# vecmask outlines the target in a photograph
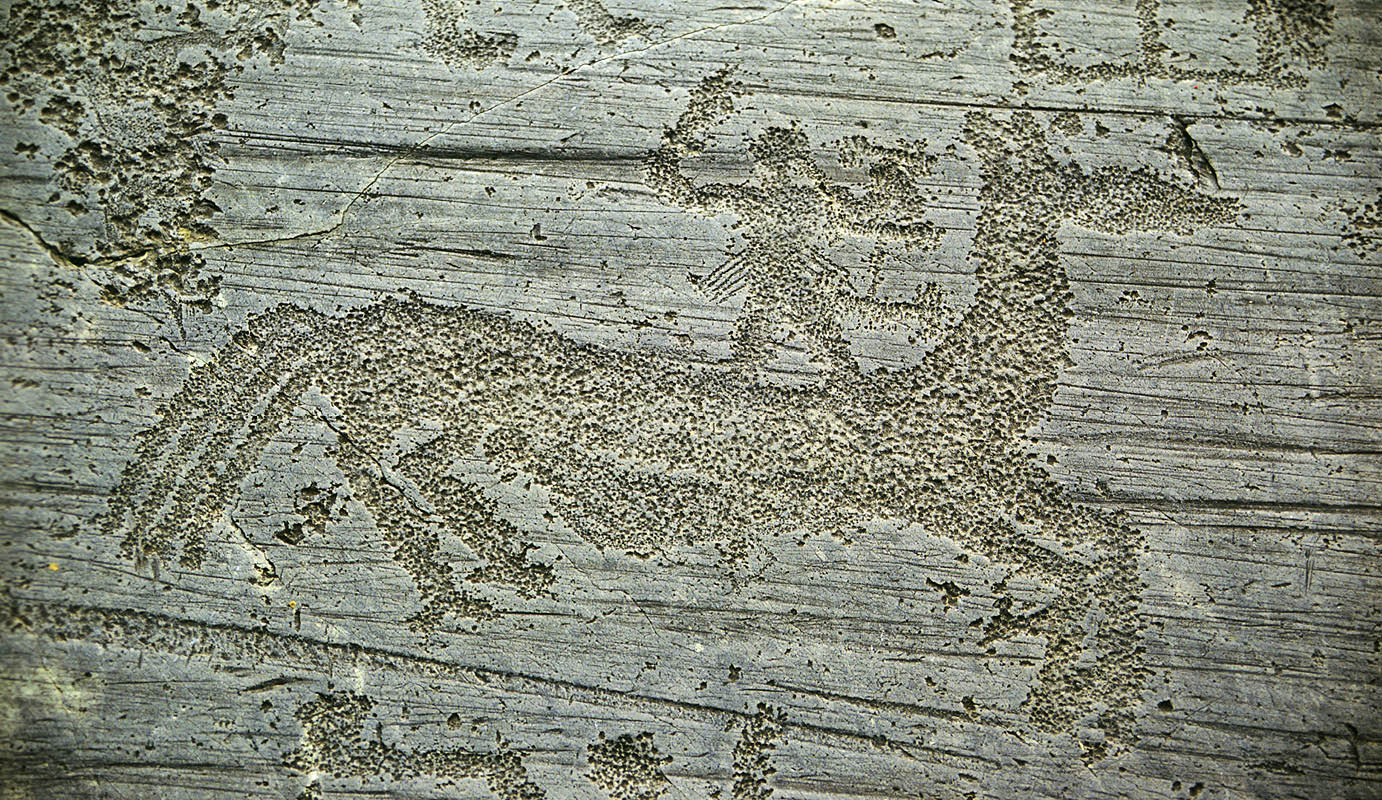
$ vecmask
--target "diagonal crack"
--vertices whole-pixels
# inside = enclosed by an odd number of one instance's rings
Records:
[[[490,113],[518,102],[559,82],[598,65],[634,56],[675,42],[727,28],[755,24],[809,0],[788,0],[773,9],[753,18],[703,27],[653,42],[645,46],[626,50],[590,60],[476,112],[467,118],[454,121],[404,149],[392,158],[334,214],[335,220],[327,226],[282,237],[234,242],[225,242],[190,248],[195,252],[242,246],[279,244],[302,239],[329,235],[342,227],[355,206],[400,162],[416,156],[431,142],[469,124]]]
[[[40,232],[26,222],[18,215],[8,210],[0,209],[0,217],[25,232],[40,249],[61,266],[76,270],[88,262],[84,259],[69,256],[60,248],[47,241]]]
[[[810,0],[787,0],[774,8],[750,19],[705,26],[680,34],[655,41],[645,46],[621,51],[587,61],[494,104],[479,110],[467,118],[450,123],[403,150],[392,158],[334,214],[332,222],[320,228],[274,237],[197,245],[184,243],[162,248],[151,247],[117,255],[89,258],[69,254],[49,242],[36,230],[15,213],[0,208],[0,217],[25,230],[42,249],[60,265],[73,270],[80,270],[85,267],[110,267],[177,252],[201,253],[228,248],[274,245],[330,235],[343,227],[353,210],[389,172],[404,160],[415,157],[431,142],[471,123],[488,114],[529,97],[557,83],[598,65],[634,56],[672,43],[728,28],[755,24]]]

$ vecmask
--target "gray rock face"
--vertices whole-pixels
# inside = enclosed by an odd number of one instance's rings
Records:
[[[1376,797],[1382,777],[1382,566],[1378,545],[1379,93],[1378,5],[1365,2],[990,0],[945,4],[795,0],[776,5],[394,2],[384,4],[18,0],[5,6],[0,201],[5,443],[0,781],[3,797],[280,797],[713,798]]]

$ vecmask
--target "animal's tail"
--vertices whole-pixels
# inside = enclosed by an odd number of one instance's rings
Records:
[[[104,535],[121,537],[122,554],[156,570],[177,555],[182,566],[196,570],[205,557],[207,536],[238,493],[237,488],[305,389],[309,377],[301,348],[291,344],[302,337],[284,337],[275,329],[302,319],[309,312],[293,311],[271,311],[255,319],[206,364],[195,368],[180,391],[161,410],[159,423],[138,435],[135,458],[127,465],[98,523]]]

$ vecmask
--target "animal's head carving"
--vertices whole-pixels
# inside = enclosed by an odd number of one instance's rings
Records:
[[[1235,218],[1237,201],[1212,195],[1143,166],[1111,166],[1090,170],[1052,155],[1045,131],[1030,113],[1018,112],[1004,120],[980,111],[967,115],[962,136],[981,178],[979,218],[970,256],[979,292],[968,311],[959,312],[938,283],[919,283],[910,299],[881,297],[878,272],[888,258],[900,262],[903,272],[935,250],[945,232],[931,219],[936,191],[933,175],[939,158],[921,141],[882,144],[858,134],[835,141],[822,159],[800,127],[771,127],[751,138],[746,149],[753,165],[752,178],[734,183],[698,179],[686,164],[707,152],[712,131],[736,113],[735,98],[746,92],[726,71],[709,76],[693,89],[688,106],[644,163],[648,185],[665,201],[699,213],[734,215],[737,240],[722,263],[691,281],[713,301],[740,294],[744,301],[731,343],[736,361],[759,366],[783,347],[799,344],[830,371],[848,371],[854,365],[845,331],[853,324],[914,326],[941,340],[950,358],[971,362],[973,341],[1004,330],[1008,343],[1061,341],[1065,333],[1060,318],[1070,296],[1064,270],[1057,256],[1056,238],[1067,222],[1114,235],[1150,231],[1188,233]],[[863,267],[873,274],[868,290],[861,290],[858,269],[839,261],[832,248],[846,239],[868,254]],[[939,357],[922,366],[920,380],[938,380],[947,366]],[[850,170],[859,173],[847,184],[834,176]],[[1050,372],[1044,363],[1028,364],[1042,376]],[[1051,316],[1046,322],[1032,320],[1033,312]],[[1011,277],[1021,274],[1024,287],[1014,287]]]

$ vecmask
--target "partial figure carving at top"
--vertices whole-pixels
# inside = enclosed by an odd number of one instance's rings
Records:
[[[1063,0],[1011,0],[1014,38],[1011,60],[1026,74],[1041,74],[1058,83],[1129,78],[1261,85],[1276,88],[1295,88],[1305,85],[1305,70],[1325,66],[1325,51],[1334,28],[1335,8],[1323,0],[1247,0],[1239,31],[1202,28],[1202,10],[1190,4],[1182,18],[1173,20],[1165,13],[1161,0],[1130,0],[1101,4]],[[1120,32],[1108,22],[1109,17],[1128,19],[1129,25]]]
[[[249,58],[282,63],[289,23],[310,17],[319,0],[292,0],[276,3],[181,0],[155,5],[128,0],[18,0],[9,9],[5,42],[0,45],[0,83],[13,108],[22,116],[33,114],[67,138],[67,149],[52,159],[56,194],[50,201],[80,220],[95,213],[101,220],[90,244],[59,242],[52,245],[67,266],[96,270],[107,300],[117,304],[163,298],[176,306],[208,311],[219,290],[217,278],[203,274],[204,260],[191,245],[217,240],[211,221],[220,210],[210,195],[217,145],[212,134],[229,123],[216,106],[233,95],[229,80],[244,69]]]
[[[591,36],[601,45],[612,45],[631,37],[647,37],[653,28],[640,18],[632,16],[617,16],[610,12],[600,0],[567,0],[566,7],[576,16],[578,26],[582,31]]]
[[[422,44],[423,50],[452,67],[469,67],[479,70],[506,63],[520,44],[518,35],[508,30],[479,30],[469,20],[468,4],[461,0],[421,0],[426,20],[426,31]],[[567,0],[566,7],[575,17],[577,25],[582,32],[592,37],[600,47],[612,45],[632,37],[645,36],[653,29],[641,19],[631,16],[615,16],[598,0]]]
[[[499,474],[545,486],[554,515],[592,545],[642,556],[674,554],[681,546],[714,545],[730,570],[778,535],[812,532],[846,537],[873,520],[897,520],[949,539],[1003,567],[978,645],[1039,636],[1047,646],[1024,706],[1036,731],[1078,736],[1090,761],[1128,745],[1145,677],[1138,612],[1142,535],[1119,514],[1075,504],[1027,454],[1026,433],[1046,415],[1067,356],[1072,294],[1057,246],[1062,226],[1075,225],[1115,235],[1144,230],[1183,234],[1236,219],[1238,204],[1141,167],[1085,168],[1053,156],[1033,115],[969,114],[963,135],[982,178],[973,247],[975,298],[914,366],[868,374],[845,361],[835,315],[853,304],[814,244],[844,228],[927,247],[933,236],[911,184],[931,158],[918,142],[890,148],[859,139],[841,147],[872,164],[869,189],[852,196],[827,185],[803,163],[803,136],[769,130],[751,145],[760,165],[756,183],[699,186],[677,166],[694,119],[718,120],[733,112],[733,88],[718,75],[699,86],[687,113],[648,160],[650,186],[697,211],[728,209],[746,222],[741,271],[755,325],[736,333],[736,356],[716,365],[582,344],[509,316],[404,299],[389,300],[336,317],[285,305],[258,316],[207,364],[197,368],[139,443],[100,523],[132,559],[155,565],[178,556],[189,569],[201,566],[209,531],[232,512],[242,482],[306,395],[325,397],[321,420],[335,432],[344,494],[371,516],[388,551],[414,581],[420,607],[411,624],[424,632],[458,617],[485,618],[502,612],[500,590],[531,598],[555,591],[557,577],[481,489],[452,469],[462,461],[483,457]],[[826,316],[803,332],[830,367],[806,385],[779,386],[757,368],[775,327],[802,327],[813,308]],[[802,236],[771,243],[786,175],[805,176]],[[1043,583],[1050,601],[1025,601],[1007,589],[1010,580]],[[444,545],[454,539],[473,552],[473,567],[461,578]],[[429,432],[409,450],[396,444],[404,430]]]
[[[466,5],[462,0],[421,0],[426,22],[426,30],[422,45],[423,50],[452,67],[468,66],[478,70],[503,63],[510,58],[518,45],[518,36],[510,31],[480,31],[468,25]]]

